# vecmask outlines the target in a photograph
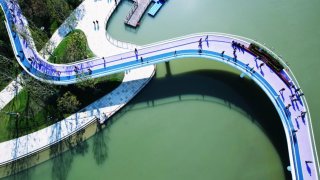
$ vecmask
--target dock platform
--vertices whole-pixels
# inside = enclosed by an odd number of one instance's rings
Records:
[[[145,12],[148,7],[151,3],[151,0],[134,0],[134,4],[132,8],[129,13],[125,19],[125,24],[133,27],[137,27],[142,16]]]

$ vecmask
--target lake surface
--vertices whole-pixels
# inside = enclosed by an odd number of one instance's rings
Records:
[[[70,151],[8,179],[109,179],[116,180],[128,179],[132,180],[151,179],[182,179],[186,180],[201,179],[285,179],[291,177],[286,168],[289,164],[287,146],[281,121],[268,97],[250,79],[241,79],[238,72],[223,64],[205,59],[185,59],[158,65],[156,76],[137,97],[112,119],[112,125],[85,142],[81,152]],[[318,94],[320,72],[316,69],[319,64],[318,51],[320,44],[320,1],[316,0],[305,1],[297,0],[270,0],[266,1],[248,0],[170,0],[160,11],[155,18],[145,15],[139,28],[135,30],[125,27],[123,22],[132,3],[123,2],[110,22],[108,30],[115,39],[132,42],[140,45],[197,32],[221,32],[239,35],[254,39],[276,49],[277,53],[283,56],[294,72],[306,95],[312,115],[314,129],[318,146],[320,147],[319,113],[318,108],[320,104]]]

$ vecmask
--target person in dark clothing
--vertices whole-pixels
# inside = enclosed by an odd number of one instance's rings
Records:
[[[75,65],[74,70],[74,71],[77,75],[78,73],[78,69]]]
[[[285,91],[285,88],[283,88],[278,91],[281,92]]]
[[[209,41],[208,37],[209,39],[208,34],[205,39],[207,46],[208,48],[209,46]]]
[[[99,24],[98,20],[96,20],[97,30],[99,30]]]

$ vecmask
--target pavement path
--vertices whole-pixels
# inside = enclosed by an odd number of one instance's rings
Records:
[[[17,95],[23,88],[20,84],[21,78],[20,80],[21,75],[19,75],[16,80],[10,82],[0,93],[0,110],[1,110]]]

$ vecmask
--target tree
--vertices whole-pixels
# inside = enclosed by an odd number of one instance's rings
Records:
[[[31,21],[29,21],[29,27],[30,33],[25,34],[28,35],[28,40],[33,42],[36,47],[36,48],[39,52],[42,48],[44,48],[46,44],[49,40],[49,38],[47,34],[43,30],[39,28]]]
[[[87,50],[86,37],[83,35],[78,31],[73,31],[71,37],[70,35],[69,43],[67,43],[66,50],[67,53],[64,54],[62,62],[69,63],[77,61],[82,59],[87,58]]]
[[[70,2],[70,3],[65,0],[19,0],[19,4],[22,10],[23,14],[23,15],[27,17],[28,21],[33,21],[36,27],[42,27],[46,30],[45,32],[49,38],[54,32],[67,18],[70,14],[71,12],[76,6],[73,6],[74,2]],[[74,18],[68,18],[69,19],[66,27],[72,27],[68,25],[70,24],[75,25],[77,21],[73,21]]]
[[[56,21],[60,23],[60,24],[64,22],[67,17],[68,17],[70,13],[70,9],[68,3],[66,1],[60,0],[47,0],[47,3],[48,11],[52,18]]]
[[[9,82],[15,80],[16,80],[19,70],[19,66],[17,62],[15,62],[15,60],[7,58],[7,57],[0,55],[0,65],[1,69],[0,74],[0,81],[3,82]]]
[[[69,91],[67,91],[63,96],[57,99],[57,106],[60,112],[68,113],[72,113],[77,110],[77,109],[81,104],[78,100],[76,96],[74,95]]]
[[[44,107],[47,100],[58,92],[58,87],[54,85],[50,84],[46,82],[42,82],[27,74],[22,75],[22,79],[21,84],[25,91],[27,91],[28,95],[32,100],[33,101],[39,105],[43,106]]]
[[[4,23],[5,19],[4,15],[1,10],[0,13],[0,44],[0,54],[4,56],[12,58],[14,56],[13,53],[11,46],[11,44],[7,42],[10,42],[9,36],[8,36],[5,24]]]
[[[74,8],[75,8],[81,4],[83,0],[66,0],[69,5],[70,5]]]
[[[81,73],[77,75],[77,82],[76,87],[80,88],[82,90],[86,90],[84,89],[91,88],[91,89],[95,88],[97,83],[98,83],[96,79],[92,78],[91,79],[91,75],[84,72],[81,72]]]
[[[22,9],[24,14],[28,17],[32,17],[32,19],[39,19],[44,18],[48,16],[46,5],[46,1],[42,0],[19,0],[18,2]]]

